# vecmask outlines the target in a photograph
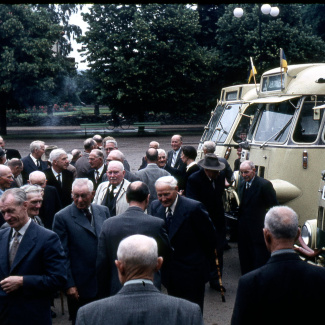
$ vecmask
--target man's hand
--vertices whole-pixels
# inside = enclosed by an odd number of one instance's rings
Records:
[[[69,297],[72,298],[76,299],[77,300],[79,299],[79,295],[78,292],[77,287],[71,287],[66,291],[68,292],[66,292]]]
[[[7,294],[20,288],[23,284],[23,277],[21,276],[9,276],[0,282],[0,284],[2,288]]]

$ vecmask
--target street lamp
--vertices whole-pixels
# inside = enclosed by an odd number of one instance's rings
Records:
[[[278,7],[272,7],[268,4],[263,4],[261,7],[261,12],[266,15],[270,14],[270,15],[274,17],[278,16],[280,11]],[[234,9],[233,13],[235,17],[239,18],[243,16],[244,12],[242,8],[237,7],[237,8]]]

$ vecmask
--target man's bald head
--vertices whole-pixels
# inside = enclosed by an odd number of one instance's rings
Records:
[[[38,185],[42,187],[43,189],[46,185],[46,181],[47,182],[45,173],[44,173],[41,171],[35,171],[29,174],[29,178],[28,183],[32,185]]]

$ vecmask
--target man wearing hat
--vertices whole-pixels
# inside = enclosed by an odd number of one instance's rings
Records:
[[[205,206],[216,229],[216,234],[217,252],[221,270],[223,266],[223,252],[226,235],[226,222],[224,213],[224,209],[222,197],[225,189],[225,164],[221,162],[215,154],[209,153],[205,157],[197,163],[201,168],[200,170],[192,174],[188,179],[186,187],[186,195],[187,197],[201,202]],[[213,289],[220,290],[217,271],[213,261],[213,268],[212,275],[210,279],[210,285]]]

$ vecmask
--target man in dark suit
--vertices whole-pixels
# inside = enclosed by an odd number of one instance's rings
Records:
[[[205,285],[209,278],[210,264],[210,260],[214,256],[215,240],[216,236],[214,227],[202,203],[178,195],[177,180],[171,176],[166,176],[156,180],[156,188],[159,199],[152,203],[152,215],[159,217],[165,221],[170,241],[174,251],[169,264],[162,274],[162,280],[168,291],[168,294],[189,300],[198,304],[203,312]]]
[[[52,325],[51,316],[51,302],[53,293],[66,284],[66,276],[65,257],[58,236],[53,232],[37,225],[27,216],[27,204],[26,193],[21,189],[16,188],[7,190],[0,199],[0,208],[4,216],[10,227],[0,231],[0,245],[1,249],[0,270],[0,324]]]
[[[293,250],[294,245],[300,234],[297,215],[291,208],[280,206],[269,210],[265,218],[264,237],[267,248],[271,253],[271,257],[265,265],[240,277],[232,319],[232,325],[245,324],[273,324],[295,324],[299,325],[308,324],[318,324],[320,320],[320,312],[325,306],[325,268],[307,263],[300,259],[299,255]],[[303,306],[303,311],[299,313],[299,306]]]
[[[156,141],[151,141],[149,144],[149,148],[154,148],[158,150],[159,148],[159,143]],[[146,167],[147,165],[147,161],[145,156],[143,157],[142,158],[142,162],[138,170],[140,170]]]
[[[163,261],[162,257],[158,257],[158,250],[156,241],[152,238],[142,235],[137,234],[126,238],[119,244],[117,254],[118,259],[115,263],[118,270],[119,279],[124,287],[114,296],[94,302],[83,307],[78,312],[77,325],[96,324],[132,325],[143,324],[180,325],[202,325],[203,321],[199,306],[188,301],[181,299],[165,295],[160,292],[154,287],[153,282],[154,275],[160,268]]]
[[[30,154],[22,159],[23,165],[22,178],[23,176],[23,184],[26,184],[30,173],[36,170],[44,171],[49,168],[47,162],[41,160],[41,158],[45,151],[45,143],[42,141],[36,140],[38,141],[33,141],[30,145]]]
[[[210,153],[205,155],[205,158],[196,163],[202,168],[200,170],[194,173],[188,178],[186,192],[187,197],[201,202],[207,210],[216,230],[216,241],[217,245],[216,248],[221,271],[223,270],[223,254],[226,237],[226,220],[224,212],[223,199],[222,199],[225,187],[225,172],[224,174],[225,165],[218,158],[215,154]],[[210,285],[213,289],[220,290],[219,278],[214,259],[211,261],[212,265],[212,271],[210,281]]]
[[[140,178],[140,180],[144,182],[149,188],[150,195],[148,209],[148,213],[150,213],[151,209],[151,203],[155,200],[157,199],[157,195],[155,185],[156,180],[161,177],[166,176],[170,176],[170,173],[163,169],[158,167],[157,163],[158,161],[158,153],[157,149],[153,148],[149,148],[146,152],[147,167],[136,172],[135,171],[135,175]]]
[[[48,185],[52,186],[56,188],[60,198],[63,207],[67,206],[72,203],[71,192],[73,180],[73,173],[67,170],[69,164],[68,157],[66,153],[63,149],[55,149],[50,152],[49,160],[51,163],[51,168],[44,171]]]
[[[72,191],[73,203],[57,213],[54,218],[53,229],[59,236],[67,257],[68,280],[66,287],[66,291],[68,298],[68,306],[71,319],[74,324],[78,308],[83,305],[95,300],[97,296],[96,263],[98,239],[103,223],[110,215],[107,207],[91,204],[94,195],[93,184],[89,179],[76,179],[72,186]]]
[[[7,160],[12,160],[10,159],[16,158],[21,159],[21,156],[18,150],[14,149],[5,149],[5,142],[3,138],[3,137],[0,136],[0,146],[4,151],[6,155]]]
[[[21,173],[23,169],[23,164],[21,160],[17,158],[12,158],[12,159],[8,161],[8,167],[11,169],[13,177],[13,182],[12,182],[10,187],[12,188],[17,187],[17,188],[22,186],[23,185],[23,181]]]
[[[240,200],[238,223],[238,248],[241,270],[242,274],[249,272],[265,264],[270,256],[265,244],[263,236],[263,228],[265,215],[268,209],[278,204],[275,191],[271,182],[256,175],[256,171],[254,163],[250,161],[244,161],[240,166],[240,171],[242,178],[239,184],[238,192]]]
[[[91,168],[89,161],[89,156],[90,152],[94,149],[97,149],[97,143],[94,139],[90,138],[89,138],[84,141],[83,146],[84,144],[84,151],[81,157],[76,161],[75,166],[75,167],[77,171],[77,178],[82,178],[87,177],[88,172]]]
[[[33,171],[29,176],[28,183],[32,185],[39,185],[43,190],[43,202],[40,208],[39,212],[39,216],[43,223],[45,228],[52,229],[53,220],[55,214],[63,208],[57,189],[53,186],[47,185],[46,177],[44,172],[38,171]]]
[[[180,135],[173,135],[171,139],[171,144],[172,150],[169,151],[167,155],[167,165],[171,167],[179,170],[183,173],[186,169],[186,165],[182,162],[181,158],[182,148],[181,149],[182,143],[182,136]]]
[[[87,176],[93,183],[94,185],[94,190],[95,192],[99,184],[103,182],[103,176],[106,175],[107,166],[104,163],[104,156],[102,151],[98,149],[93,149],[90,153],[88,158],[91,169],[88,171]]]
[[[114,295],[120,290],[122,286],[118,278],[118,274],[115,264],[117,248],[122,239],[134,234],[143,234],[155,238],[158,244],[159,254],[167,261],[171,251],[168,235],[166,232],[164,221],[159,218],[153,217],[144,213],[149,203],[149,190],[147,185],[139,180],[130,184],[126,192],[126,196],[129,207],[125,212],[115,217],[110,218],[104,222],[99,239],[97,263],[97,273],[99,288],[99,296],[102,298]],[[159,290],[161,287],[160,272],[155,274],[155,285]]]

